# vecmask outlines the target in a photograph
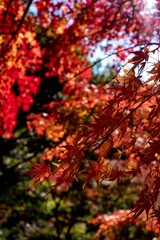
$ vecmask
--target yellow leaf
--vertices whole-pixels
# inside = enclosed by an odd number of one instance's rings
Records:
[[[64,32],[64,27],[63,26],[59,26],[56,30],[57,34],[58,34],[62,35]]]
[[[122,69],[125,75],[127,75],[128,74],[130,70],[126,69],[122,67]]]

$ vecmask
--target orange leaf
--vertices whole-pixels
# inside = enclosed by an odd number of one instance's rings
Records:
[[[106,157],[110,150],[112,149],[113,145],[113,140],[111,136],[110,138],[106,139],[108,140],[104,142],[101,146],[98,151],[98,156],[101,157]]]

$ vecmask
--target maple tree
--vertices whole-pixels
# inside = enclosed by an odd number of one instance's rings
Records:
[[[0,135],[4,138],[14,138],[14,131],[21,122],[22,117],[30,132],[34,131],[39,136],[44,136],[52,142],[51,146],[45,149],[39,164],[32,161],[33,169],[26,171],[26,173],[33,175],[32,183],[36,184],[47,179],[53,183],[53,189],[59,187],[69,187],[73,180],[77,180],[80,174],[86,176],[85,186],[93,177],[99,185],[102,180],[117,181],[127,178],[131,179],[136,176],[142,179],[143,185],[140,197],[135,206],[134,213],[135,219],[145,210],[148,216],[150,210],[153,217],[160,221],[159,188],[160,190],[159,133],[159,93],[160,63],[157,58],[148,68],[148,63],[159,50],[159,21],[158,17],[160,5],[159,1],[155,1],[155,10],[153,14],[145,11],[145,3],[141,1],[128,0],[124,1],[117,0],[111,1],[75,1],[29,1],[25,2],[21,1],[3,0],[0,6],[0,33],[0,76]],[[106,44],[103,49],[107,56],[114,56],[113,68],[115,75],[108,84],[102,82],[92,83],[92,72],[87,56],[94,53],[96,44],[101,43],[105,38]],[[123,61],[125,65],[122,69],[123,73],[117,74],[119,61]],[[35,14],[28,13],[31,5],[35,5],[36,10]]]

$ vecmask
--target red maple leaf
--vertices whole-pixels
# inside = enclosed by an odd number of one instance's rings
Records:
[[[48,179],[51,174],[51,166],[46,164],[44,160],[41,160],[41,163],[39,164],[32,162],[31,163],[34,168],[35,169],[33,169],[23,172],[23,174],[35,175],[31,182],[31,183],[36,184],[37,184],[45,180],[46,179]]]

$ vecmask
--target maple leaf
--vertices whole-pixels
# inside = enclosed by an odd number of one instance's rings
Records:
[[[98,150],[98,156],[101,157],[106,157],[110,150],[112,149],[113,145],[113,140],[111,136],[108,140],[107,138],[107,141],[106,141],[102,144]]]
[[[107,176],[108,172],[110,172],[110,170],[108,164],[108,163],[104,157],[99,157],[97,162],[90,160],[89,161],[90,166],[85,167],[80,173],[85,172],[89,173],[88,174],[87,178],[83,186],[83,189],[89,181],[94,178],[96,181],[98,185],[101,181],[103,181]]]
[[[46,164],[44,160],[43,161],[42,159],[40,164],[32,162],[31,163],[34,169],[33,169],[23,172],[23,174],[35,175],[32,180],[30,185],[33,184],[35,185],[42,182],[46,179],[50,179],[49,178],[51,174],[51,166]]]

